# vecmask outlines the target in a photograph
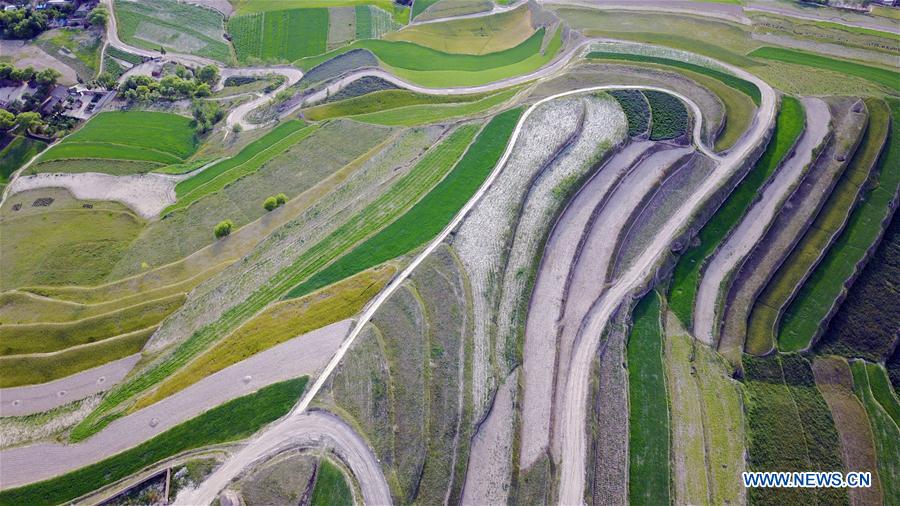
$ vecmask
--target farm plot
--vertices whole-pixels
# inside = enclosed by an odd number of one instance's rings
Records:
[[[417,0],[414,3],[413,8],[420,11],[412,16],[420,20],[437,19],[447,17],[453,17],[488,11],[493,8],[493,3],[489,0],[422,0],[423,8],[419,7],[421,1]]]
[[[302,121],[289,121],[281,124],[261,138],[244,147],[237,155],[208,167],[203,171],[179,183],[175,188],[178,202],[165,210],[166,214],[186,207],[207,195],[219,191],[229,184],[258,170],[265,164],[281,153],[303,140],[315,131],[316,127],[307,127]]]
[[[413,126],[439,122],[454,118],[476,115],[495,108],[501,107],[510,100],[518,93],[519,89],[511,89],[506,91],[502,91],[471,102],[440,104],[425,104],[400,107],[388,110],[358,115],[352,118],[365,123],[393,126]]]
[[[869,385],[874,397],[889,416],[896,422],[900,421],[900,401],[890,382],[886,369],[880,364],[866,364]]]
[[[770,471],[843,470],[840,441],[830,410],[818,390],[809,363],[802,357],[795,355],[775,355],[765,358],[745,356],[744,405],[747,422],[749,465],[752,471]],[[748,492],[749,502],[780,503],[791,501],[807,502],[817,500],[833,503],[848,503],[847,492],[843,489],[750,488]]]
[[[771,47],[762,47],[751,52],[748,56],[757,58],[813,67],[856,76],[872,81],[895,93],[900,92],[900,81],[898,81],[898,73],[894,70],[866,65],[847,60],[841,60],[797,50]]]
[[[96,168],[123,174],[145,169],[152,163],[158,166],[180,163],[192,155],[198,146],[189,118],[169,113],[137,111],[118,112],[104,112],[89,121],[81,128],[41,155],[36,164],[29,168],[30,174],[46,172],[49,167],[42,167],[46,162],[55,161],[63,162],[50,166],[54,172],[67,172],[64,162],[72,161],[77,168],[84,168],[85,160],[100,159]]]
[[[628,136],[641,138],[648,133],[650,121],[650,110],[649,105],[644,95],[639,90],[617,90],[610,93],[619,103],[625,113],[628,123]]]
[[[677,98],[666,93],[654,91],[644,91],[643,93],[647,99],[651,112],[650,140],[667,140],[678,139],[689,132],[689,116],[686,106]]]
[[[865,409],[860,401],[853,393],[854,379],[846,359],[839,357],[817,357],[813,363],[812,369],[815,376],[815,383],[831,410],[837,430],[840,436],[844,467],[849,470],[854,469],[872,471],[871,487],[854,488],[848,489],[853,502],[859,504],[871,504],[880,502],[882,498],[881,480],[877,473],[876,453],[872,429]]]
[[[750,254],[736,275],[724,315],[723,335],[727,335],[728,342],[746,342],[746,351],[757,355],[764,354],[775,347],[774,333],[748,333],[748,320],[754,302],[799,240],[807,231],[837,182],[844,172],[860,141],[866,124],[867,114],[860,101],[853,99],[835,100],[831,106],[835,120],[835,136],[826,148],[821,152],[791,195],[763,238]]]
[[[871,427],[873,438],[879,480],[883,490],[883,495],[885,499],[896,497],[900,494],[900,486],[897,481],[900,476],[900,432],[895,418],[890,417],[889,413],[873,394],[877,387],[873,387],[872,378],[878,381],[882,378],[886,379],[886,375],[880,365],[868,363],[857,359],[850,364],[853,380],[853,391],[864,407]]]
[[[378,233],[330,265],[290,291],[285,297],[297,297],[417,248],[437,234],[475,192],[494,167],[501,155],[521,113],[521,109],[512,109],[497,116],[488,123],[449,174],[408,211]]]
[[[290,61],[321,54],[327,51],[329,24],[329,10],[324,8],[311,8],[261,12],[236,15],[228,20],[228,30],[233,38],[233,42],[238,59],[243,63],[258,61]],[[303,34],[302,38],[296,34]]]
[[[162,47],[171,52],[190,54],[213,59],[225,63],[234,62],[231,49],[224,37],[224,20],[222,14],[217,11],[194,4],[172,0],[157,0],[153,2],[146,2],[130,0],[115,0],[115,13],[120,37],[127,44],[149,50],[158,50]]]
[[[372,53],[364,49],[356,49],[343,53],[308,70],[301,79],[297,85],[301,87],[309,87],[329,80],[351,71],[368,67],[378,67],[378,61]],[[328,101],[339,100],[339,95],[347,89],[347,87],[336,94],[329,97]],[[352,82],[348,87],[353,86]]]
[[[400,25],[408,24],[410,9],[406,6],[398,4],[391,0],[235,0],[236,14],[244,14],[300,8],[324,8],[368,6],[379,9],[389,14],[393,22]]]
[[[327,50],[331,50],[342,46],[352,41],[356,38],[356,7],[335,7],[328,10]]]
[[[61,503],[68,502],[82,495],[115,482],[161,460],[189,450],[248,437],[266,424],[279,418],[288,412],[305,389],[307,377],[269,385],[252,394],[229,401],[173,428],[133,448],[86,467],[52,479],[0,492],[0,505]]]
[[[535,31],[531,24],[532,16],[529,6],[523,5],[513,10],[485,17],[451,20],[445,22],[413,25],[387,36],[387,40],[406,41],[447,53],[484,54],[504,50],[518,45],[528,39]]]
[[[316,455],[302,449],[283,453],[256,467],[247,475],[229,488],[238,491],[243,502],[249,506],[266,506],[276,504],[286,504],[298,501],[305,491],[310,489],[316,473],[318,461]]]
[[[380,114],[392,109],[418,105],[444,104],[476,101],[489,95],[485,94],[462,95],[458,96],[447,95],[435,96],[422,94],[400,89],[393,89],[373,92],[360,96],[308,108],[303,111],[303,118],[313,121],[319,121],[332,118],[370,114]]]
[[[656,292],[651,292],[640,301],[633,311],[633,327],[628,338],[627,353],[629,395],[629,501],[634,504],[669,503],[671,482],[670,467],[670,422],[669,403],[666,386],[666,374],[662,358],[663,349],[660,307],[660,297]]]
[[[455,54],[442,52],[412,43],[400,41],[372,40],[357,41],[341,49],[316,57],[301,59],[293,63],[304,69],[310,69],[329,59],[353,49],[368,49],[390,70],[400,77],[417,84],[429,87],[479,85],[534,71],[552,60],[562,47],[561,30],[557,30],[546,48],[541,49],[545,29],[541,28],[522,43],[512,48],[482,55]]]
[[[176,347],[167,357],[145,372],[111,391],[97,410],[73,431],[73,438],[82,439],[100,429],[111,420],[104,417],[109,410],[158,383],[268,304],[285,295],[292,287],[343,253],[376,230],[385,226],[415,202],[445,174],[462,153],[473,137],[477,128],[472,124],[458,129],[443,142],[431,149],[418,163],[414,169],[341,225],[279,270],[274,271],[265,283],[242,293],[234,306],[220,313],[218,319],[204,321],[191,336]],[[304,292],[294,294],[298,296],[332,283],[325,282],[312,288],[310,283],[303,283]],[[495,140],[488,133],[482,136]],[[376,265],[379,261],[357,271]],[[370,261],[377,259],[367,256]],[[325,281],[320,275],[319,281]]]
[[[806,335],[807,339],[799,339],[799,334],[786,335],[778,332],[778,324],[783,311],[822,258],[826,256],[832,243],[841,233],[866,184],[876,177],[876,161],[884,145],[890,121],[888,108],[881,101],[869,101],[869,122],[860,145],[850,163],[807,232],[794,248],[756,301],[749,318],[748,329],[749,334],[764,336],[767,341],[775,342],[776,336],[779,349],[783,351],[796,351],[809,347],[811,335]],[[817,325],[820,320],[810,321],[807,325]]]
[[[131,408],[132,412],[159,401],[225,368],[295,337],[350,317],[357,313],[369,299],[379,292],[396,270],[392,265],[371,271],[367,271],[305,297],[279,303],[270,306],[246,322],[211,348],[160,384],[152,393],[143,397]]]
[[[0,193],[8,182],[13,173],[47,147],[47,143],[26,137],[16,136],[13,140],[0,150]]]
[[[877,245],[883,229],[887,227],[895,231],[900,227],[890,225],[893,212],[890,204],[895,201],[900,185],[900,170],[894,169],[900,165],[900,136],[896,128],[900,119],[900,102],[889,98],[892,125],[884,151],[878,161],[878,184],[867,189],[862,201],[853,211],[843,232],[804,285],[785,312],[779,331],[789,341],[811,341],[819,331],[819,325],[826,327],[819,347],[823,352],[863,358],[872,361],[884,360],[892,348],[898,321],[895,317],[896,298],[889,295],[893,290],[886,281],[896,276],[899,261],[897,232],[888,233],[870,264],[866,264],[866,259]],[[828,320],[831,313],[835,315],[833,320]]]

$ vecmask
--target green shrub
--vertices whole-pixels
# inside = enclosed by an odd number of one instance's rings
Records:
[[[278,207],[279,203],[274,196],[269,196],[271,197],[266,198],[263,204],[263,208],[267,211],[272,211]]]
[[[230,220],[223,220],[217,224],[214,228],[214,234],[217,239],[230,235],[235,224]]]
[[[274,197],[278,206],[280,206],[286,204],[288,200],[287,196],[283,193],[280,193]]]

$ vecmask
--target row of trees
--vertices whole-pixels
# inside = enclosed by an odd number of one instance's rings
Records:
[[[32,39],[49,28],[51,20],[64,17],[69,14],[71,7],[52,7],[41,10],[22,8],[0,11],[0,32],[6,39]],[[87,22],[93,26],[105,26],[110,12],[103,6],[98,5],[87,16]]]
[[[24,82],[33,80],[42,85],[53,85],[61,75],[56,69],[49,68],[39,71],[30,66],[26,67],[16,67],[8,63],[0,63],[0,79],[7,79],[20,82]]]
[[[200,98],[210,96],[212,92],[211,88],[219,79],[219,69],[213,65],[208,65],[194,71],[178,64],[173,74],[167,75],[158,81],[150,76],[142,75],[130,76],[120,87],[122,97],[129,100],[136,101],[177,100],[187,98]],[[105,87],[110,88],[109,84],[115,83],[101,82],[102,75],[97,82]]]

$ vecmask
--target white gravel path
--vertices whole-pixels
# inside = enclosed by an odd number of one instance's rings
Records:
[[[806,169],[813,160],[813,152],[827,137],[831,117],[828,106],[824,101],[814,98],[803,98],[806,117],[806,129],[797,143],[793,153],[779,168],[770,183],[766,185],[760,198],[748,211],[746,215],[719,248],[704,270],[695,301],[693,330],[696,338],[708,345],[714,345],[717,340],[717,320],[718,304],[723,283],[757,243],[766,231],[781,206],[799,183]]]
[[[176,202],[175,186],[181,178],[171,175],[150,173],[137,175],[115,176],[106,174],[89,172],[72,174],[40,174],[17,177],[10,185],[8,195],[41,188],[64,188],[72,193],[77,199],[117,201],[130,208],[145,219],[153,219],[168,206]]]
[[[461,503],[474,506],[496,504],[505,504],[509,494],[509,486],[512,470],[513,425],[516,393],[518,382],[518,371],[514,371],[505,380],[498,389],[490,411],[473,438]]]
[[[570,270],[586,228],[597,207],[613,185],[654,143],[648,142],[636,142],[630,144],[612,158],[586,183],[561,215],[556,223],[545,248],[544,259],[538,271],[526,324],[523,355],[524,393],[522,404],[522,415],[520,457],[520,467],[526,469],[531,466],[549,445],[554,368],[549,365],[555,363],[558,323]]]
[[[47,383],[0,389],[0,416],[22,416],[46,411],[87,397],[107,390],[116,384],[130,371],[140,358],[139,353]]]
[[[43,443],[0,451],[0,460],[3,464],[3,471],[0,475],[0,487],[7,488],[19,486],[57,476],[103,459],[139,444],[178,424],[232,399],[251,393],[267,385],[304,375],[315,375],[327,363],[350,328],[351,320],[344,320],[295,338],[220,371],[161,401],[113,422],[99,433],[87,440],[76,444]]]

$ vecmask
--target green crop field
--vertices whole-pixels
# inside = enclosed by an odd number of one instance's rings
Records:
[[[881,234],[883,223],[890,211],[889,204],[895,197],[900,186],[900,136],[896,128],[900,123],[900,101],[889,100],[892,125],[887,143],[878,163],[878,185],[867,191],[863,200],[852,212],[845,229],[801,288],[796,297],[787,308],[780,323],[778,339],[787,348],[805,347],[817,333],[821,324],[844,289],[846,283],[854,276],[872,244]],[[871,102],[873,111],[878,111],[877,102]],[[869,128],[880,127],[876,124]]]
[[[205,196],[223,188],[228,184],[257,170],[274,157],[312,134],[318,127],[308,126],[301,121],[289,121],[281,124],[261,138],[248,145],[236,155],[213,165],[192,177],[177,184],[176,189],[177,203],[167,208],[163,214],[167,214],[186,207]]]
[[[886,369],[880,364],[867,363],[868,382],[874,397],[895,423],[900,427],[900,401],[890,382]]]
[[[475,192],[493,169],[503,152],[521,113],[521,109],[512,109],[497,116],[488,123],[450,173],[406,213],[372,237],[333,263],[290,291],[285,298],[298,297],[413,250],[439,233]]]
[[[641,135],[647,132],[649,126],[650,114],[649,104],[644,96],[640,91],[634,90],[617,90],[610,93],[620,104],[626,116],[628,123],[628,135],[633,137]]]
[[[351,506],[354,504],[352,491],[348,485],[343,472],[337,466],[333,464],[327,459],[321,459],[316,478],[315,484],[310,502],[310,506]]]
[[[328,8],[310,8],[262,12],[232,17],[228,22],[228,29],[233,38],[233,42],[239,61],[244,62],[259,60],[264,61],[291,61],[324,53],[327,49],[329,18]]]
[[[815,268],[815,263],[829,248],[830,242],[844,227],[861,191],[870,179],[870,173],[877,170],[876,163],[887,137],[890,121],[890,112],[882,100],[868,100],[869,122],[860,145],[840,179],[807,232],[794,248],[756,301],[748,322],[748,335],[757,344],[757,349],[771,349],[777,340],[779,349],[783,351],[798,351],[807,347],[810,343],[811,334],[793,332],[789,334],[778,333],[776,328],[779,316],[798,286],[802,286],[806,274]],[[805,321],[807,330],[812,330],[819,320]],[[844,279],[828,276],[830,281],[842,286]],[[824,294],[820,288],[816,293]],[[834,289],[824,292],[834,293]]]
[[[409,7],[398,4],[390,0],[234,0],[236,15],[272,11],[277,11],[289,9],[306,8],[358,7],[365,6],[372,6],[390,14],[393,22],[404,26],[409,20],[410,11]]]
[[[332,118],[377,113],[397,108],[415,105],[443,104],[475,101],[485,97],[485,94],[462,95],[428,95],[416,93],[405,89],[391,89],[378,91],[344,100],[323,104],[304,110],[303,117],[308,120],[319,121]]]
[[[170,113],[134,111],[106,112],[99,114],[61,142],[43,153],[32,170],[40,173],[40,163],[55,160],[86,159],[100,159],[155,162],[162,164],[172,164],[181,162],[193,154],[197,147],[197,141],[195,137],[190,118]]]
[[[425,10],[432,5],[436,3],[441,0],[414,0],[411,15],[411,19],[413,19],[420,14]]]
[[[122,40],[130,45],[151,50],[158,50],[162,47],[171,52],[192,54],[213,59],[225,63],[231,63],[233,59],[230,48],[224,37],[224,20],[222,14],[212,9],[174,0],[155,0],[151,2],[143,2],[128,0],[115,0],[115,12],[119,34]]]
[[[0,151],[0,192],[8,182],[11,175],[23,165],[46,148],[47,144],[44,142],[25,137],[17,136]]]
[[[669,504],[670,484],[670,450],[669,409],[665,374],[662,360],[662,332],[660,320],[660,296],[655,292],[651,292],[640,301],[633,311],[633,327],[628,338],[627,353],[629,391],[629,503],[634,504]]]
[[[287,413],[305,389],[308,379],[303,377],[265,387],[252,394],[235,399],[212,409],[161,434],[133,448],[88,466],[52,479],[0,492],[0,505],[47,504],[66,503],[94,490],[113,483],[159,461],[185,451],[244,438]]]
[[[700,278],[700,272],[706,259],[739,221],[755,198],[763,184],[771,175],[796,141],[803,129],[804,121],[804,114],[801,102],[787,95],[783,100],[776,119],[775,131],[763,155],[714,215],[698,233],[699,244],[688,249],[681,257],[675,267],[669,297],[669,306],[685,325],[691,326],[694,301]]]
[[[644,91],[643,93],[647,99],[651,112],[651,119],[650,140],[665,140],[678,138],[686,134],[689,130],[689,115],[686,107],[678,98],[666,93],[654,91]]]
[[[542,54],[541,47],[545,29],[540,29],[519,45],[505,50],[481,55],[453,54],[439,51],[404,41],[369,40],[357,41],[342,48],[317,57],[307,58],[296,61],[295,65],[307,70],[335,56],[356,48],[368,49],[386,66],[399,76],[424,86],[447,86],[478,85],[534,71],[552,60],[562,47],[561,30],[558,30]]]
[[[748,95],[758,107],[761,100],[761,92],[755,84],[727,73],[707,67],[678,60],[653,56],[633,54],[595,51],[588,53],[587,57],[593,59],[609,59],[649,63],[680,68],[712,77]]]
[[[471,141],[477,130],[476,125],[464,125],[451,134],[448,138],[427,152],[409,174],[399,180],[370,205],[324,239],[311,247],[295,261],[271,277],[267,283],[251,294],[241,303],[228,310],[220,319],[200,329],[176,349],[169,358],[143,374],[135,377],[111,390],[95,411],[72,431],[72,439],[81,440],[99,430],[119,415],[109,413],[112,409],[165,379],[215,342],[222,338],[265,306],[281,297],[293,287],[356,244],[392,221],[416,202],[449,172]]]
[[[896,93],[900,92],[900,73],[891,70],[853,62],[790,49],[770,47],[762,47],[751,52],[748,56],[758,58],[814,67],[860,77],[875,82]]]
[[[879,478],[885,498],[900,497],[900,430],[898,426],[874,395],[874,390],[870,376],[870,372],[874,372],[878,376],[883,376],[879,364],[871,364],[861,360],[857,360],[850,363],[853,379],[853,389],[856,396],[863,403],[872,431]]]
[[[390,40],[405,41],[448,53],[483,54],[504,50],[519,45],[533,35],[537,27],[532,25],[532,13],[528,6],[523,4],[512,10],[490,16],[453,19],[438,23],[416,24],[406,27],[402,30],[390,33],[386,38]]]

